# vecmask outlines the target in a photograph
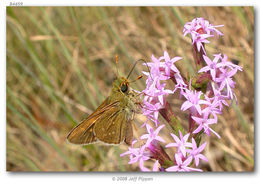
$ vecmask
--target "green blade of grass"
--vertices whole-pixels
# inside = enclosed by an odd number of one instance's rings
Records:
[[[16,29],[14,25],[9,22],[7,17],[7,22],[12,30],[23,45],[30,56],[40,71],[43,78],[43,80],[47,85],[52,86],[50,77],[51,77],[48,73],[45,68],[40,61],[37,55],[36,54],[35,50],[33,46],[28,39],[23,37],[19,31],[20,30]]]
[[[17,109],[8,102],[7,103],[8,108],[18,115],[17,116],[21,118],[22,122],[23,121],[37,133],[43,139],[50,144],[53,148],[64,160],[73,170],[78,170],[70,160],[59,148],[53,140],[47,135],[45,131],[40,128],[37,121],[34,118],[26,107],[20,102],[19,98],[15,97],[10,89],[7,86],[7,92],[11,97],[12,95],[12,100],[14,100],[17,105],[26,113],[33,122],[33,123],[28,120],[30,119],[25,118]]]
[[[58,102],[63,110],[65,115],[69,121],[73,123],[74,127],[77,123],[72,116],[65,106],[65,104],[61,97],[59,96],[63,94],[58,95],[54,90],[45,84],[40,80],[39,79],[27,66],[13,54],[11,54],[7,49],[7,56],[11,57],[16,63],[24,69],[24,73],[25,72],[31,76],[36,82],[37,85],[44,88],[45,89],[48,94],[49,92],[50,98],[51,98],[56,102]]]
[[[17,149],[19,148],[10,148],[10,145],[8,145],[7,152],[7,156],[13,156],[9,154],[11,153],[15,154],[15,156],[19,159],[24,162],[23,164],[27,166],[28,166],[28,170],[33,171],[42,171],[37,165],[31,158],[27,156],[27,153],[25,153],[20,150],[18,151]]]
[[[177,18],[182,26],[184,26],[185,23],[182,17],[183,17],[179,11],[180,10],[175,7],[171,7],[171,9],[174,14]]]
[[[134,60],[130,55],[124,44],[121,39],[119,35],[118,37],[118,35],[114,29],[111,23],[108,18],[106,11],[103,9],[105,8],[99,7],[99,10],[100,14],[104,20],[109,29],[110,30],[117,41],[120,47],[124,54],[128,57],[129,61],[134,61]]]
[[[41,8],[43,15],[44,13],[44,18],[47,23],[50,27],[53,32],[57,38],[59,43],[60,43],[62,50],[63,53],[68,62],[70,63],[77,74],[78,77],[82,86],[85,91],[85,92],[88,96],[90,102],[94,110],[97,106],[98,106],[95,100],[96,99],[90,99],[94,97],[93,96],[89,90],[88,91],[87,87],[90,83],[85,81],[85,79],[83,75],[78,66],[74,63],[73,63],[71,55],[68,49],[65,44],[61,38],[60,33],[56,28],[52,22],[46,11],[45,12],[43,8]]]
[[[232,108],[234,109],[236,113],[239,118],[240,123],[239,121],[239,123],[243,128],[249,138],[251,142],[254,141],[254,136],[251,136],[250,133],[251,133],[249,127],[249,122],[246,118],[238,105],[233,102],[232,104]]]
[[[94,70],[93,66],[90,61],[88,55],[88,53],[85,42],[84,41],[80,27],[80,23],[79,23],[75,13],[74,7],[70,7],[70,9],[69,9],[74,23],[76,26],[78,34],[80,38],[81,48],[82,46],[83,51],[89,71],[91,73],[91,77],[90,81],[93,82],[94,87],[99,101],[100,101],[100,103],[103,98],[103,96],[102,96],[99,88],[97,84],[96,80],[94,76]]]

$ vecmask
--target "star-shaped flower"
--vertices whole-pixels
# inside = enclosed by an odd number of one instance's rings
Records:
[[[195,161],[195,165],[198,166],[199,164],[199,160],[201,159],[205,161],[208,161],[208,159],[202,154],[199,153],[202,152],[204,149],[206,145],[206,142],[204,143],[198,148],[195,140],[194,139],[193,137],[192,139],[192,149],[188,149],[187,152],[193,157]]]
[[[195,90],[190,90],[186,89],[185,92],[184,94],[183,92],[184,97],[188,100],[184,102],[181,107],[181,110],[186,111],[184,110],[190,109],[191,113],[195,115],[196,111],[197,112],[201,115],[201,109],[200,105],[203,104],[207,104],[205,105],[211,104],[208,101],[204,100],[201,99],[201,95],[204,94],[200,91],[198,92]]]
[[[221,73],[217,79],[216,77],[216,82],[220,83],[220,87],[219,89],[220,91],[224,89],[225,88],[226,88],[227,94],[226,96],[230,98],[232,100],[233,100],[233,96],[234,94],[232,90],[235,86],[235,82],[232,79],[232,77],[236,74],[237,70],[236,68],[235,68],[231,70],[226,69],[228,68],[224,68],[220,69]]]
[[[139,148],[134,148],[133,145],[138,141],[134,140],[131,145],[131,147],[128,147],[128,151],[124,152],[125,153],[120,154],[120,157],[127,155],[130,155],[130,162],[129,160],[128,164],[132,164],[139,161],[140,164],[140,161],[145,161],[149,159],[150,159],[149,154],[150,153],[145,151],[145,146],[143,146]]]
[[[197,133],[201,131],[203,129],[204,129],[204,133],[205,133],[209,136],[210,136],[210,132],[212,132],[219,138],[220,138],[219,134],[214,131],[214,130],[209,127],[209,125],[218,123],[216,118],[210,119],[212,118],[208,118],[208,116],[204,114],[203,115],[202,117],[198,117],[192,116],[192,119],[199,125],[197,129],[194,130],[193,133]]]
[[[188,143],[187,141],[189,137],[190,133],[186,134],[183,138],[183,136],[180,130],[179,129],[179,134],[180,138],[174,134],[171,133],[171,135],[175,141],[175,143],[170,143],[166,145],[166,148],[171,147],[177,147],[178,150],[177,150],[180,154],[180,151],[185,158],[186,156],[186,147],[192,147],[192,145],[189,141]]]
[[[199,169],[188,167],[192,161],[192,156],[190,156],[186,159],[183,161],[181,157],[177,152],[175,155],[175,159],[176,165],[170,167],[166,169],[166,171],[171,172],[185,172],[196,171],[203,172],[201,171],[203,170]]]
[[[192,39],[192,44],[195,44],[199,52],[202,47],[204,53],[206,54],[203,44],[205,43],[209,43],[210,42],[206,39],[214,36],[216,34],[218,35],[216,36],[223,35],[223,34],[215,28],[220,27],[224,25],[213,26],[211,23],[203,18],[196,18],[191,21],[192,22],[187,22],[184,26],[183,33],[185,37],[188,34],[190,34]]]
[[[199,73],[204,72],[210,71],[211,76],[214,81],[216,77],[216,71],[218,67],[218,63],[219,57],[215,57],[212,62],[211,59],[205,55],[203,55],[204,60],[206,63],[208,65],[202,68],[198,71]]]
[[[154,140],[157,140],[161,142],[165,143],[165,141],[162,137],[158,136],[158,134],[160,131],[165,125],[163,125],[159,126],[155,131],[149,124],[146,124],[146,126],[148,134],[145,134],[140,137],[140,139],[147,139],[147,143],[149,143]]]
[[[170,77],[171,76],[171,72],[174,73],[179,73],[179,71],[175,65],[173,64],[176,62],[181,59],[182,59],[182,57],[178,57],[178,56],[171,59],[169,56],[168,52],[164,51],[164,56],[160,57],[159,60],[163,60],[166,61],[162,63],[162,66],[164,69],[166,76]]]
[[[217,121],[217,114],[221,114],[222,113],[221,110],[222,103],[221,102],[218,98],[214,96],[213,99],[211,99],[206,96],[205,95],[205,99],[209,102],[211,103],[205,107],[202,111],[202,114],[204,114],[206,118],[207,117],[211,114]]]

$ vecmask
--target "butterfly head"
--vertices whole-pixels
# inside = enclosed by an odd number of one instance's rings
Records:
[[[130,88],[129,87],[129,83],[128,79],[127,79],[123,77],[120,77],[116,79],[113,83],[113,90],[118,92],[118,91],[123,93],[126,94],[128,93]]]

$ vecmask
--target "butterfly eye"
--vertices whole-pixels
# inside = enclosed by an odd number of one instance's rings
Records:
[[[128,85],[126,84],[124,84],[120,87],[122,92],[125,93],[128,89]]]

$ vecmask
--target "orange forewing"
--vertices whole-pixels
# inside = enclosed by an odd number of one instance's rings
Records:
[[[102,115],[98,120],[98,121],[94,127],[94,132],[96,137],[101,141],[108,144],[120,144],[125,138],[127,121],[126,116],[123,110],[119,107],[114,107],[109,110]]]
[[[95,111],[80,123],[74,128],[71,131],[68,135],[67,138],[68,141],[75,144],[88,144],[93,143],[97,141],[97,138],[95,137],[94,130],[93,131],[96,121],[99,120],[102,115],[106,112],[107,112],[116,106],[118,102],[108,103],[109,101],[108,97]]]

